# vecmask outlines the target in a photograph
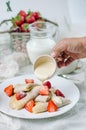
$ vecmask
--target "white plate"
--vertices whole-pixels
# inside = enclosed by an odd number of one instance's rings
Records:
[[[23,83],[24,83],[25,78],[32,78],[36,81],[34,82],[39,82],[34,75],[23,75],[25,76],[21,76],[13,78],[9,80],[7,80],[1,84],[0,85],[0,111],[8,115],[20,118],[32,119],[47,118],[51,117],[58,116],[68,111],[72,108],[73,108],[76,103],[78,102],[80,95],[78,88],[70,81],[67,80],[57,76],[55,76],[51,79],[50,80],[52,84],[54,87],[59,89],[64,93],[65,97],[71,100],[71,104],[70,104],[58,109],[58,111],[49,113],[50,112],[46,112],[37,114],[30,113],[24,109],[20,110],[12,110],[9,106],[9,99],[11,98],[7,97],[7,96],[3,91],[4,88],[10,84]]]

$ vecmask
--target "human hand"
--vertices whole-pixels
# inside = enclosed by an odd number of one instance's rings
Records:
[[[86,57],[86,46],[85,48],[86,44],[86,38],[84,37],[82,38],[66,38],[62,40],[57,44],[56,45],[52,50],[52,51],[51,55],[56,59],[57,63],[57,64],[59,68],[63,66],[66,66],[72,62],[77,59],[84,58]]]

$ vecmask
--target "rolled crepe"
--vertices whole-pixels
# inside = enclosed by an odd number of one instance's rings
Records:
[[[72,102],[68,99],[60,96],[56,96],[55,93],[52,97],[53,102],[59,107],[63,107],[62,106],[70,104]]]
[[[9,105],[12,109],[14,109],[18,110],[23,108],[28,101],[35,98],[38,94],[39,90],[41,86],[37,86],[35,87],[29,92],[27,92],[27,95],[23,98],[21,100],[17,100],[16,98],[16,94],[13,95],[10,100]]]
[[[37,114],[35,113],[39,113],[47,111],[48,102],[39,102],[33,107],[32,112],[33,110],[33,113]]]
[[[46,96],[38,95],[35,99],[36,102],[47,102],[50,98],[50,96]]]
[[[31,90],[33,87],[38,86],[38,84],[30,83],[26,84],[18,84],[14,85],[14,93],[16,93],[20,91],[26,91],[26,92]]]

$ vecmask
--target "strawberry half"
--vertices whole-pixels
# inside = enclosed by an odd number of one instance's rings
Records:
[[[63,93],[58,89],[56,89],[55,92],[56,96],[58,96],[65,97]]]
[[[14,91],[14,88],[12,84],[11,84],[5,88],[4,91],[5,92],[8,97],[9,95],[9,97],[13,95]]]
[[[31,100],[27,102],[24,108],[28,111],[31,112],[32,112],[32,108],[34,107],[35,103],[33,100]]]
[[[39,94],[42,95],[49,95],[49,90],[47,86],[43,86],[39,91]]]
[[[25,97],[26,95],[26,93],[22,91],[18,92],[16,94],[16,99],[19,100]]]
[[[58,107],[51,99],[48,103],[47,110],[49,112],[54,112],[58,110]]]
[[[43,85],[48,87],[50,89],[51,88],[51,84],[50,81],[45,81],[43,84]]]
[[[34,80],[32,79],[25,79],[25,83],[27,84],[30,83],[34,83]]]

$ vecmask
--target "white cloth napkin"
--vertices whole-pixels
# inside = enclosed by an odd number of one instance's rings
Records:
[[[6,79],[13,77],[19,72],[20,68],[28,64],[29,64],[29,60],[27,56],[26,55],[26,54],[19,52],[15,52],[9,55],[3,57],[5,58],[0,59],[0,82]]]

